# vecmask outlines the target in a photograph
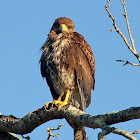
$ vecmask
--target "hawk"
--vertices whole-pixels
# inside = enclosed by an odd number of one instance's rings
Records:
[[[93,53],[88,43],[85,41],[83,36],[75,31],[75,29],[73,21],[69,18],[64,17],[60,17],[55,20],[53,24],[47,39],[45,43],[41,49],[43,51],[42,54],[40,61],[41,65],[41,74],[43,78],[46,78],[47,83],[50,88],[51,93],[53,97],[54,101],[51,101],[45,104],[46,108],[48,108],[49,104],[52,103],[56,105],[60,109],[64,106],[70,103],[71,104],[77,108],[83,111],[88,107],[91,102],[91,94],[92,88],[94,91],[95,79],[95,61]],[[85,140],[86,139],[86,135],[84,127],[83,127],[71,122],[70,120],[67,120],[71,126],[73,126],[75,134],[79,131],[79,136],[80,138]]]

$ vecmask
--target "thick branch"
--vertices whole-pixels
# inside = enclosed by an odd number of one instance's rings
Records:
[[[13,133],[7,132],[0,132],[0,140],[22,140],[20,138]]]
[[[0,118],[0,131],[10,132],[18,134],[26,134],[32,132],[35,128],[44,123],[53,119],[61,119],[63,118],[70,119],[78,124],[80,124],[83,126],[89,127],[92,128],[101,128],[101,129],[106,125],[111,125],[116,123],[128,121],[133,119],[137,119],[140,118],[140,107],[134,107],[121,111],[112,112],[100,115],[94,116],[93,116],[82,111],[72,106],[68,106],[66,107],[65,107],[59,111],[58,109],[54,108],[53,108],[49,110],[45,110],[44,107],[38,109],[26,115],[22,118],[16,118],[12,116],[5,116],[1,115]]]

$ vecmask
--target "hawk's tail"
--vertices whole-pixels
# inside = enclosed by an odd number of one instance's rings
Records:
[[[82,125],[77,124],[70,120],[67,120],[67,121],[69,124],[74,130],[74,140],[87,140],[86,135],[85,127],[81,126]]]
[[[86,135],[85,127],[81,126],[77,126],[79,125],[75,126],[74,133],[74,140],[87,140]]]

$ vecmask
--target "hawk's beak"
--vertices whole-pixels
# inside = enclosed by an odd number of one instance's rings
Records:
[[[60,27],[61,32],[66,32],[68,29],[66,25],[65,24],[61,24]]]

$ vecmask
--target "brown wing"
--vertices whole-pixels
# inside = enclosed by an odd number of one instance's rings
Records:
[[[86,57],[89,64],[89,66],[91,70],[93,80],[93,84],[92,88],[94,91],[95,81],[95,61],[93,53],[89,45],[84,39],[84,37],[80,34],[76,32],[72,33],[74,34],[71,39],[73,40],[73,44],[75,41],[75,44],[79,44],[78,45],[81,49]]]
[[[91,49],[87,42],[84,39],[84,37],[76,32],[74,32],[72,36],[71,35],[70,43],[72,54],[74,60],[70,62],[73,62],[73,64],[72,64],[75,70],[75,76],[81,99],[81,102],[83,110],[85,110],[86,107],[88,107],[91,101],[91,90],[94,89],[95,81],[94,75],[95,73],[95,62],[92,50]],[[75,63],[75,67],[74,65]]]

